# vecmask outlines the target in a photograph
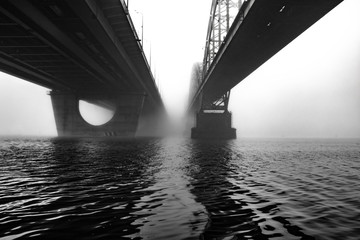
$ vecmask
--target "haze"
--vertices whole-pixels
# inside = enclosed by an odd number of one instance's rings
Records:
[[[238,137],[360,137],[360,14],[360,0],[346,0],[238,85],[232,90],[229,109],[233,112],[233,125],[237,130]],[[193,63],[202,61],[211,0],[199,0],[195,1],[185,0],[178,4],[163,0],[150,1],[142,0],[130,0],[129,5],[133,20],[140,36],[143,17],[144,47],[169,114],[175,119],[181,119],[186,108],[191,70]],[[56,131],[51,102],[46,89],[0,72],[0,135],[56,135]]]

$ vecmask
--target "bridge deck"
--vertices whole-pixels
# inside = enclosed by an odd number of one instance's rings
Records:
[[[246,15],[243,21],[238,14],[225,40],[211,66],[205,78],[191,104],[190,109],[194,104],[202,91],[204,104],[210,103],[217,99],[240,82],[260,66],[326,14],[332,9],[339,4],[342,0],[279,0],[275,1],[263,0],[249,0],[245,9]]]
[[[147,61],[144,55],[123,1],[116,0],[62,1],[58,0],[48,1],[14,0],[3,0],[0,4],[0,70],[51,89],[64,90],[70,90],[80,95],[95,92],[102,92],[106,93],[113,92],[129,92],[144,93],[148,95],[153,104],[163,109],[163,104]]]

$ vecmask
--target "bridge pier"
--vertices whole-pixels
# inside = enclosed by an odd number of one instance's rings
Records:
[[[139,119],[142,109],[145,96],[144,94],[122,94],[111,97],[107,96],[106,100],[110,100],[116,107],[115,113],[111,120],[103,125],[97,126],[92,125],[86,122],[81,115],[79,109],[79,97],[72,93],[59,91],[51,91],[50,95],[51,97],[57,130],[59,137],[98,137],[109,136],[130,137],[134,137],[137,129]],[[94,94],[87,97],[87,100],[91,101],[102,100],[104,95],[98,95]]]
[[[198,139],[217,139],[215,138],[222,139],[236,139],[236,129],[231,127],[232,123],[232,117],[231,113],[227,111],[221,112],[208,112],[200,111],[196,116],[196,127],[191,129],[191,138]]]

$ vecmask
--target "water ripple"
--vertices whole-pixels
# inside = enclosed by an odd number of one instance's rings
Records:
[[[114,239],[324,239],[357,239],[359,234],[360,204],[360,153],[358,140],[271,140],[201,141],[178,139],[144,139],[111,141],[98,139],[15,139],[0,139],[0,239]]]

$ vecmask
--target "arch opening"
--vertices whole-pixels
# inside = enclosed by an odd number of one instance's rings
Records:
[[[115,114],[116,110],[116,105],[111,102],[107,100],[95,100],[91,102],[84,100],[79,100],[79,110],[80,114],[85,121],[90,124],[94,126],[99,126],[103,125],[107,123],[112,119]]]

